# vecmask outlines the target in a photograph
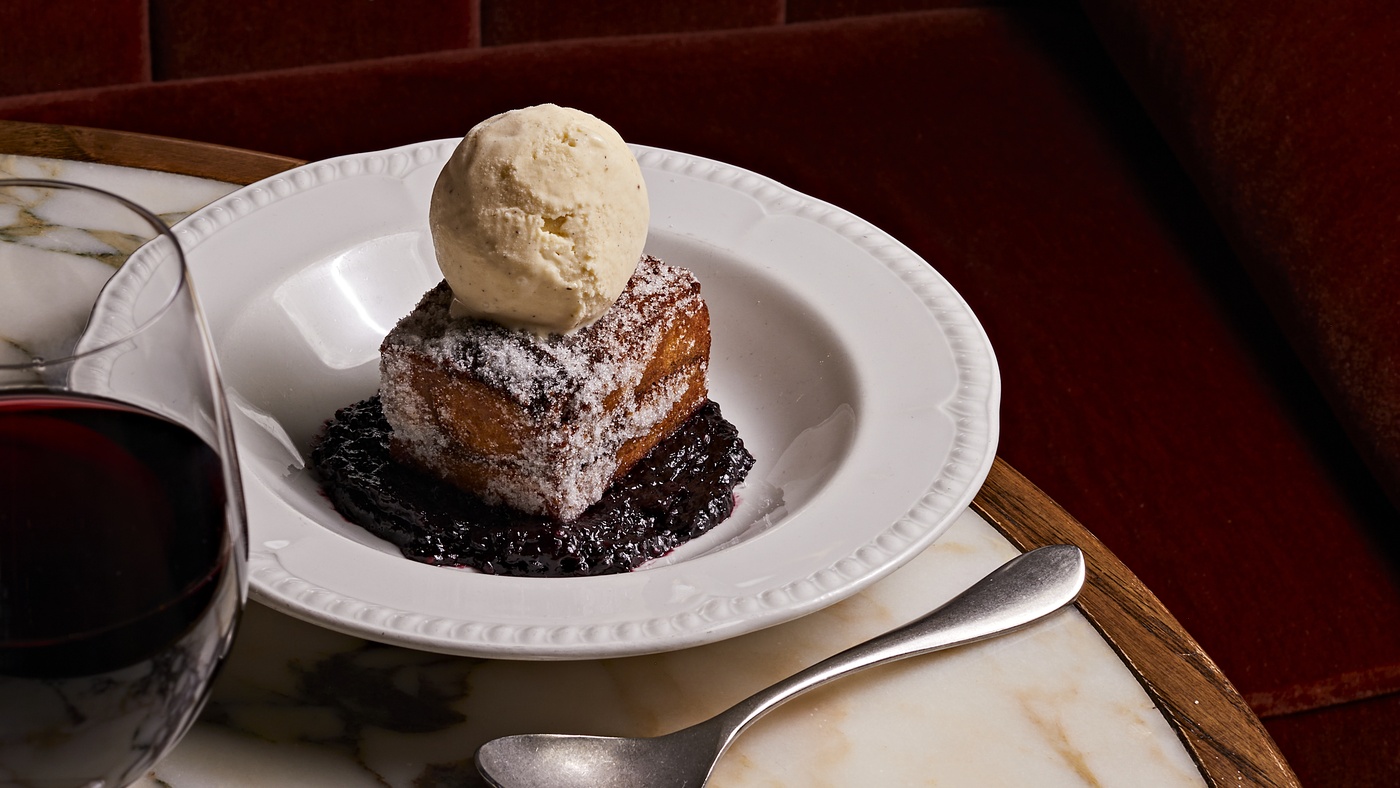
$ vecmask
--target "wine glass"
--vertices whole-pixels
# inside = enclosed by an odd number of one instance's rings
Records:
[[[116,787],[136,781],[183,736],[204,704],[214,676],[230,646],[246,595],[247,543],[243,503],[230,426],[216,364],[177,240],[159,217],[116,195],[74,182],[0,179],[0,785]]]

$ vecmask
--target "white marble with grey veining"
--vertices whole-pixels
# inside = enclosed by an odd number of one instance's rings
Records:
[[[635,735],[659,734],[692,723],[817,660],[925,613],[1018,552],[988,524],[969,510],[925,553],[860,594],[799,620],[722,642],[653,656],[578,662],[517,662],[445,656],[374,643],[325,630],[251,603],[236,645],[197,727],[139,786],[396,786],[476,785],[471,759],[475,746],[495,735],[535,730]],[[1127,668],[1078,611],[1069,609],[1017,634],[955,650],[884,666],[814,691],[771,713],[748,731],[726,755],[710,784],[717,786],[1173,786],[1203,784],[1195,763]],[[228,184],[132,169],[0,156],[0,177],[49,177],[92,183],[118,192],[173,220],[232,190]]]
[[[94,299],[123,259],[155,234],[153,228],[132,212],[93,200],[87,193],[60,189],[17,188],[0,191],[0,239],[6,253],[0,257],[0,363],[26,363],[37,358],[56,358],[67,354],[86,324]],[[145,207],[170,225],[201,206],[233,190],[230,184],[127,168],[13,156],[0,156],[0,178],[61,180],[106,189]]]

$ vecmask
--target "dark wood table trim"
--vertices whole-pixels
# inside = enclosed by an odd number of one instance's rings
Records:
[[[1050,544],[1073,543],[1084,551],[1088,568],[1087,584],[1076,605],[1129,667],[1191,753],[1209,785],[1220,786],[1299,786],[1298,780],[1263,725],[1221,670],[1162,604],[1112,552],[1058,504],[999,457],[974,501],[972,507],[1018,547],[1027,550]]]
[[[0,121],[0,154],[12,154],[114,165],[208,178],[241,185],[246,185],[304,163],[296,159],[177,139],[80,127],[7,121]]]
[[[973,509],[1023,551],[1050,544],[1073,543],[1085,552],[1089,571],[1088,582],[1076,605],[1123,660],[1180,737],[1209,785],[1234,788],[1245,786],[1299,786],[1298,781],[1263,725],[1228,679],[1160,602],[1115,555],[1071,515],[999,457],[973,503]],[[248,184],[303,163],[295,159],[182,140],[95,129],[0,121],[0,153],[94,162],[210,178],[236,184]]]

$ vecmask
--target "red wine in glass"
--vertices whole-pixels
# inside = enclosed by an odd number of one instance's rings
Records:
[[[217,368],[178,240],[157,216],[115,194],[71,182],[0,178],[0,223],[23,231],[0,234],[0,785],[33,788],[119,788],[140,778],[181,739],[199,712],[232,640],[246,591],[247,540],[234,444]]]
[[[25,491],[0,508],[0,741],[12,748],[24,745],[5,734],[18,732],[50,749],[33,755],[46,761],[53,785],[122,785],[141,776],[174,740],[165,727],[184,729],[197,711],[235,627],[239,593],[220,457],[209,445],[181,425],[131,406],[99,398],[41,393],[0,395],[0,467],[9,491]],[[0,763],[14,765],[24,754],[10,751]],[[19,766],[33,780],[40,776],[31,766]]]

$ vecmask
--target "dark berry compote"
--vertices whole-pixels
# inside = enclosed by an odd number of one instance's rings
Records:
[[[392,461],[389,451],[390,429],[376,396],[338,411],[312,450],[312,462],[331,501],[346,518],[398,546],[407,557],[430,564],[474,567],[488,573],[523,576],[583,576],[624,572],[668,552],[726,519],[734,509],[733,491],[754,464],[733,426],[723,418],[717,405],[709,401],[606,491],[603,498],[574,520],[564,522],[485,503],[451,485]]]
[[[217,452],[187,429],[157,415],[106,400],[43,393],[0,395],[0,785],[124,785],[135,779],[174,743],[201,706],[211,678],[227,650],[240,606],[242,559],[231,546],[223,471]]]

